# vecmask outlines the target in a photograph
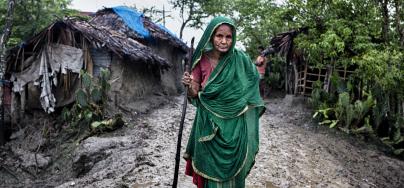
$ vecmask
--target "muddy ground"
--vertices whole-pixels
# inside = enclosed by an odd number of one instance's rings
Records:
[[[42,117],[34,117],[31,127],[22,128],[19,132],[13,134],[13,139],[0,149],[0,187],[7,187],[128,187],[132,188],[145,187],[170,187],[173,179],[177,133],[180,119],[182,98],[178,97],[171,100],[167,100],[166,104],[147,114],[139,115],[135,118],[126,117],[128,122],[126,126],[113,132],[96,135],[87,138],[63,125],[59,125],[57,120],[51,121],[40,121]],[[359,137],[354,137],[335,130],[317,125],[311,121],[310,112],[306,107],[304,99],[287,96],[266,100],[267,110],[260,120],[260,150],[256,159],[256,163],[247,179],[247,187],[364,187],[384,187],[395,188],[404,187],[404,162],[389,155],[387,149],[372,141],[365,141]],[[191,105],[187,114],[182,145],[184,150],[190,129],[195,110]],[[179,187],[193,187],[191,178],[183,175],[185,163],[182,159],[180,168]]]

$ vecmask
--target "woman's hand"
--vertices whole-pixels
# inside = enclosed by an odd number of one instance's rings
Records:
[[[188,86],[188,95],[191,97],[196,97],[199,91],[199,84],[195,82],[194,83],[193,76],[187,72],[184,72],[183,78],[182,79],[182,83],[186,86]]]
[[[266,58],[262,56],[258,56],[254,64],[258,66],[262,65],[264,63],[265,59]]]
[[[191,76],[188,72],[184,72],[183,78],[182,79],[182,83],[186,86],[191,87],[192,85],[193,79],[192,74]]]

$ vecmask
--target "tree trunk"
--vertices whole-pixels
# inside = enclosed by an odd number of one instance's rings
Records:
[[[185,7],[186,5],[184,1],[183,4],[181,8],[181,16],[183,21],[180,29],[180,38],[181,40],[183,36],[183,32],[185,28],[188,23],[189,22],[191,21],[193,12],[194,12],[194,4],[192,3],[188,5],[189,11],[188,17],[185,19],[184,20],[184,15]]]
[[[401,27],[401,16],[400,14],[402,10],[401,11],[401,6],[400,2],[402,1],[398,0],[395,0],[394,3],[396,15],[395,14],[396,28],[397,32],[399,36],[400,47],[403,48],[404,48],[404,28]]]
[[[6,46],[7,43],[11,33],[13,22],[13,16],[14,10],[15,0],[8,0],[8,4],[6,20],[2,35],[0,37],[0,78],[3,79],[5,67]],[[4,117],[3,96],[3,91],[1,87],[0,94],[0,109],[1,113],[0,114],[1,115],[0,120],[0,145],[4,144],[6,139],[5,138],[5,130],[6,130],[4,122]]]
[[[191,19],[191,15],[189,15],[187,19],[184,21],[183,22],[180,29],[180,38],[181,40],[183,36],[183,32],[185,28],[189,21],[190,23]]]
[[[183,31],[186,25],[186,24],[187,23],[183,22],[180,29],[180,39],[182,39],[183,35]]]
[[[5,59],[6,49],[6,45],[10,36],[13,24],[13,16],[14,10],[15,0],[8,0],[8,7],[7,12],[6,21],[5,25],[3,29],[3,32],[0,38],[0,56],[1,78],[3,75],[4,71]]]
[[[383,42],[386,43],[388,42],[388,37],[389,23],[388,6],[388,0],[379,0],[379,1],[381,4],[381,9],[383,18],[383,22],[382,31]]]

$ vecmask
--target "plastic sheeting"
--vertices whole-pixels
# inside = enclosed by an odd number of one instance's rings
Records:
[[[54,112],[54,108],[55,106],[56,100],[52,92],[52,85],[51,80],[52,76],[50,71],[49,73],[46,51],[43,50],[42,53],[40,63],[40,67],[39,74],[42,78],[40,82],[41,91],[40,100],[42,108],[48,113]]]
[[[139,34],[144,38],[147,39],[151,38],[149,31],[144,27],[143,22],[144,16],[143,14],[136,11],[135,10],[125,6],[117,6],[119,7],[114,7],[112,8],[114,12],[120,16],[129,28],[130,28],[134,31]]]
[[[46,112],[50,113],[54,111],[56,100],[52,91],[52,84],[56,86],[57,84],[56,74],[60,72],[66,75],[67,69],[73,71],[71,72],[79,73],[83,66],[83,51],[80,49],[65,45],[59,44],[51,44],[46,50],[42,50],[40,58],[39,58],[32,63],[30,67],[19,73],[14,73],[10,79],[13,83],[13,92],[20,92],[20,93],[24,91],[24,87],[27,83],[34,82],[35,85],[40,85],[41,91],[40,100],[42,107]]]
[[[49,51],[50,57],[50,63],[53,73],[61,71],[62,74],[66,74],[68,69],[72,71],[72,72],[79,73],[83,66],[83,53],[82,49],[79,49],[71,46],[60,44],[52,44],[48,51]]]
[[[10,81],[13,82],[13,86],[12,91],[15,92],[20,92],[24,90],[24,87],[27,83],[38,80],[40,76],[39,74],[40,66],[40,60],[38,59],[32,63],[30,67],[21,72],[12,74]]]

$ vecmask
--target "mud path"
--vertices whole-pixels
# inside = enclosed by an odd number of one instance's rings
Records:
[[[305,107],[302,100],[288,96],[284,98],[274,98],[266,101],[267,110],[260,121],[260,150],[256,159],[256,163],[247,179],[247,187],[370,187],[404,187],[404,162],[388,156],[379,150],[373,145],[336,131],[311,124],[309,111]],[[0,182],[7,187],[13,185],[25,187],[30,185],[68,187],[170,187],[173,179],[178,125],[179,125],[181,104],[182,99],[179,97],[160,108],[153,111],[147,116],[129,122],[128,126],[115,132],[96,137],[86,138],[74,151],[69,158],[72,162],[73,167],[63,173],[51,173],[49,167],[42,173],[47,175],[40,181],[25,177],[25,183],[13,184],[11,180]],[[182,151],[187,141],[195,109],[191,106],[188,111],[183,134]],[[183,159],[180,166],[179,187],[193,187],[192,178],[183,175],[185,162]],[[7,177],[13,180],[4,170],[0,169],[1,178]]]

